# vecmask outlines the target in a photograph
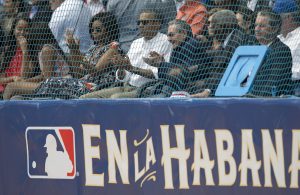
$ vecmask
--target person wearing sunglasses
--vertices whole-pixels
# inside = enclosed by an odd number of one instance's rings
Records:
[[[10,99],[13,95],[27,94],[14,99],[18,99],[34,97],[42,91],[46,97],[50,89],[53,94],[64,94],[64,98],[74,98],[88,92],[112,86],[117,84],[115,76],[116,68],[111,65],[110,60],[114,54],[122,51],[118,51],[117,47],[112,48],[111,43],[118,40],[119,31],[115,17],[109,12],[102,12],[95,15],[91,20],[89,24],[89,29],[90,35],[94,43],[85,55],[81,54],[80,49],[80,41],[74,37],[73,31],[69,30],[66,33],[65,38],[69,48],[70,48],[70,54],[68,57],[68,61],[70,66],[70,70],[73,74],[73,78],[56,76],[54,70],[47,71],[42,67],[42,73],[44,78],[43,82],[39,81],[34,83],[32,82],[15,82],[8,86],[3,95],[4,99]],[[56,58],[58,57],[52,53],[49,57],[56,57],[48,61],[51,63],[50,67],[54,67],[62,62]],[[61,88],[50,88],[51,85],[61,86]],[[83,89],[79,86],[89,86]],[[80,92],[75,94],[74,91]],[[55,98],[63,98],[58,96]]]
[[[159,32],[162,22],[160,14],[154,9],[144,9],[141,13],[137,21],[139,28],[141,38],[137,39],[131,45],[127,55],[119,53],[112,59],[112,63],[118,68],[117,73],[116,71],[117,80],[124,83],[124,86],[105,89],[81,96],[81,98],[133,98],[137,97],[137,88],[145,84],[158,78],[158,68],[147,64],[151,57],[151,53],[157,53],[162,56],[164,61],[169,61],[170,54],[172,49],[171,45],[168,41],[168,39],[166,35]]]
[[[108,11],[112,12],[116,16],[120,31],[120,36],[119,40],[121,48],[124,52],[128,52],[133,41],[139,38],[139,27],[136,21],[141,14],[142,10],[149,9],[157,9],[160,14],[161,12],[162,18],[162,23],[160,31],[164,33],[166,32],[168,22],[176,17],[176,9],[174,0],[109,0],[106,6]]]

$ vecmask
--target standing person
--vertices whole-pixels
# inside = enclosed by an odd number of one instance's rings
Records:
[[[66,30],[72,30],[76,38],[80,40],[80,49],[81,53],[86,53],[90,47],[92,43],[92,41],[89,35],[89,29],[88,25],[90,20],[92,17],[91,13],[89,9],[82,0],[50,0],[50,4],[51,8],[54,12],[53,13],[50,21],[49,26],[59,46],[63,51],[63,52],[68,54],[70,52],[65,39],[63,35],[65,34]]]
[[[163,17],[162,32],[166,31],[168,21],[173,20],[176,16],[176,9],[174,0],[109,0],[107,4],[107,11],[110,11],[116,16],[120,30],[120,42],[122,50],[127,53],[130,47],[131,43],[139,37],[140,32],[136,21],[140,14],[143,9],[160,9],[160,13],[162,13]]]
[[[204,29],[207,17],[207,10],[205,6],[197,0],[185,0],[185,2],[179,9],[177,13],[176,19],[184,20],[185,21],[191,26],[192,32],[194,36],[199,35],[201,35]]]

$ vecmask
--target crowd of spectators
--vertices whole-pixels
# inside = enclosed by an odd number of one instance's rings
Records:
[[[299,95],[300,87],[300,14],[299,0],[86,0],[34,0],[27,2],[20,0],[2,0],[0,4],[0,80],[0,93],[4,99],[26,99],[46,97],[53,98],[108,98],[171,97],[172,93],[180,91],[195,98],[213,96],[236,49],[240,46],[263,45],[268,47],[268,53],[257,73],[248,95],[252,97],[263,97]]]

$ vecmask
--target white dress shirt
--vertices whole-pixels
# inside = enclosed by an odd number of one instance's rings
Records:
[[[132,43],[128,52],[128,56],[133,67],[138,67],[138,68],[151,70],[156,79],[158,79],[158,68],[151,66],[147,64],[143,61],[143,57],[148,57],[150,52],[154,51],[164,56],[165,62],[169,62],[170,55],[172,50],[172,46],[170,42],[168,40],[166,35],[161,33],[158,33],[155,37],[150,40],[145,40],[144,38],[140,38],[136,40]],[[142,76],[126,71],[126,74],[123,80],[120,81],[127,82],[132,86],[139,87],[152,80]],[[117,75],[117,79],[120,80],[118,77]],[[117,74],[118,76],[118,72],[117,70]]]
[[[88,7],[84,4],[82,0],[66,0],[53,12],[49,26],[54,36],[62,50],[66,53],[69,53],[69,49],[66,43],[65,38],[65,33],[67,29],[74,31],[74,37],[80,40],[80,50],[82,53],[86,53],[92,44],[92,41],[89,32],[89,23],[92,16],[90,11]]]
[[[287,35],[285,38],[283,35],[279,35],[278,38],[285,44],[289,47],[291,51],[293,64],[292,69],[292,79],[295,80],[299,80],[300,78],[300,27],[299,27],[287,34]]]
[[[101,12],[105,12],[105,9],[101,0],[87,0],[87,5],[91,12],[92,16],[94,16],[99,13]]]

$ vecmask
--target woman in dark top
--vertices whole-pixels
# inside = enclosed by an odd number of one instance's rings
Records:
[[[53,95],[57,95],[57,97],[70,98],[76,97],[85,93],[111,86],[116,84],[115,79],[115,68],[110,66],[110,59],[117,51],[117,49],[110,46],[110,43],[118,40],[118,28],[115,17],[110,12],[104,12],[96,15],[90,20],[90,34],[94,42],[94,44],[85,55],[81,54],[79,48],[79,43],[70,30],[65,33],[66,41],[70,49],[70,54],[67,59],[72,78],[55,77],[54,73],[50,72],[50,77],[45,77],[46,79],[41,84],[37,82],[19,82],[11,83],[5,91],[3,98],[8,99],[15,95],[24,94]],[[60,61],[55,60],[47,62],[47,67],[50,64],[51,69],[55,70]],[[42,75],[49,75],[42,67]]]
[[[6,84],[18,80],[32,77],[34,74],[36,66],[32,63],[31,58],[31,45],[28,39],[30,37],[29,33],[30,25],[30,21],[26,14],[22,13],[17,16],[17,17],[13,25],[14,30],[12,34],[13,34],[14,39],[12,39],[10,43],[5,43],[8,49],[4,55],[4,60],[1,65],[0,86],[0,91],[3,91]]]
[[[118,36],[119,32],[115,17],[109,12],[102,12],[95,15],[91,20],[89,25],[90,33],[92,39],[94,43],[85,55],[80,54],[79,45],[74,37],[73,37],[71,32],[67,32],[66,35],[67,42],[70,49],[70,54],[69,59],[71,66],[71,71],[75,78],[80,78],[91,83],[96,84],[97,90],[108,87],[115,83],[115,76],[116,68],[110,66],[110,56],[116,53],[115,52],[114,49],[110,49],[110,43],[118,40]]]

